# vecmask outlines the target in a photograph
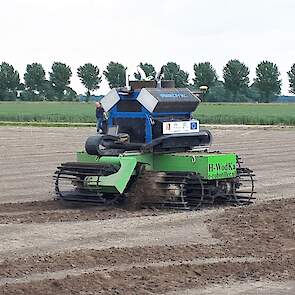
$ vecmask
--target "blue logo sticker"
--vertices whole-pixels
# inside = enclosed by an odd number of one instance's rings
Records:
[[[194,130],[198,129],[198,124],[195,122],[191,122],[191,129]]]

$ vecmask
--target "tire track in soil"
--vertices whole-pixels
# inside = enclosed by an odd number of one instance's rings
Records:
[[[135,268],[143,269],[150,267],[155,268],[159,268],[171,266],[192,265],[205,265],[223,263],[229,262],[234,263],[257,262],[263,260],[253,257],[217,257],[219,258],[212,257],[214,258],[195,259],[183,260],[147,262],[139,263],[118,264],[110,266],[111,265],[102,265],[90,268],[81,269],[76,267],[66,270],[46,272],[42,273],[38,273],[34,272],[29,275],[26,272],[26,276],[15,278],[8,278],[0,279],[0,286],[11,284],[29,283],[39,281],[50,279],[59,280],[67,278],[69,276],[80,276],[84,274],[94,273],[109,273],[115,271],[126,272],[131,270]]]
[[[57,272],[63,270],[68,270],[74,267],[80,269],[94,268],[98,266],[108,267],[109,266],[122,265],[127,263],[132,264],[146,263],[148,264],[168,261],[172,262],[187,261],[194,259],[221,258],[226,258],[230,255],[237,256],[237,252],[226,253],[226,249],[221,245],[212,246],[195,244],[190,245],[172,246],[151,246],[141,247],[119,248],[114,248],[98,250],[92,249],[88,250],[84,249],[54,253],[46,255],[36,255],[13,259],[4,259],[0,264],[0,277],[15,278],[32,274],[36,272],[43,273],[50,271]]]
[[[95,272],[84,274],[77,276],[70,275],[63,279],[58,280],[50,279],[35,282],[14,284],[7,284],[0,289],[0,294],[44,294],[45,289],[47,295],[80,294],[161,294],[178,290],[204,287],[214,284],[242,282],[248,280],[267,280],[277,281],[295,278],[294,261],[286,260],[282,260],[280,264],[276,261],[248,262],[239,263],[231,262],[225,262],[201,265],[188,264],[172,265],[161,267],[157,267],[149,266],[141,268],[135,267],[128,271],[115,270],[110,272]],[[288,275],[285,274],[286,269],[285,265],[289,263],[293,267],[289,269]]]

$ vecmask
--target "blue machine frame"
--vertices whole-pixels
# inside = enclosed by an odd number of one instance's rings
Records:
[[[144,118],[145,120],[145,143],[149,144],[150,143],[152,142],[152,128],[151,117],[160,117],[172,115],[178,115],[176,116],[182,115],[191,116],[191,112],[181,112],[183,113],[175,112],[166,112],[156,113],[158,112],[153,113],[149,112],[142,104],[141,107],[141,112],[121,112],[117,111],[117,104],[115,104],[108,112],[108,126],[111,127],[113,126],[113,122],[112,124],[114,118]],[[119,93],[120,100],[134,100],[136,101],[138,96],[140,92],[136,91],[134,91],[134,92],[127,96],[128,95],[123,95]]]

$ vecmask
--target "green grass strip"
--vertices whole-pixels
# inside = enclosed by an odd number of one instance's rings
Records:
[[[75,127],[86,126],[94,126],[96,121],[95,116],[95,107],[94,103],[64,102],[0,102],[0,125],[29,126],[60,126],[64,127],[69,126]],[[202,103],[194,113],[194,117],[199,120],[201,124],[234,124],[257,125],[276,125],[295,126],[295,103],[285,104],[271,103],[271,104],[237,103]]]
[[[14,122],[4,121],[0,121],[0,126],[20,126],[20,127],[24,126],[43,127],[94,127],[97,125],[94,123],[77,123],[59,122]]]

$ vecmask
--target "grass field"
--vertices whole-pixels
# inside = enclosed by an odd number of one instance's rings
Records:
[[[204,124],[251,124],[274,125],[295,125],[295,104],[232,104],[202,103],[193,116],[198,119]],[[49,125],[53,122],[66,123],[95,123],[95,107],[94,103],[65,103],[43,102],[0,102],[0,120],[3,126],[7,122],[41,122],[40,125]],[[59,126],[64,124],[55,124]]]
[[[195,116],[202,122],[212,124],[243,124],[278,125],[295,125],[295,104],[290,103],[290,104],[241,104],[236,103],[234,104],[218,104],[208,103],[206,104],[202,104],[199,109],[195,112]]]

